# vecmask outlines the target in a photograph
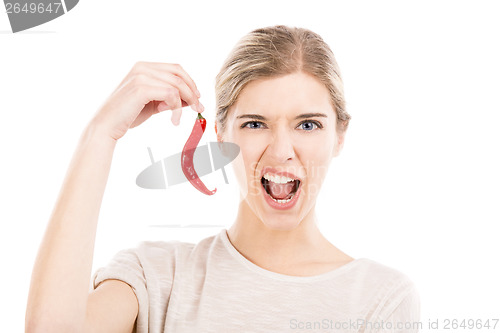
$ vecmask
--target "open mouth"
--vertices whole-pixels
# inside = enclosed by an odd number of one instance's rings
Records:
[[[285,184],[280,184],[274,183],[270,181],[263,177],[262,176],[261,182],[267,194],[274,200],[281,203],[289,201],[295,194],[299,188],[301,182],[297,179],[294,180]]]

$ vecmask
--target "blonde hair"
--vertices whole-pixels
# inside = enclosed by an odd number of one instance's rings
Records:
[[[337,129],[340,133],[344,133],[348,126],[350,115],[346,112],[342,78],[340,74],[339,68],[332,51],[319,35],[307,29],[279,25],[257,29],[252,31],[239,40],[228,56],[216,78],[215,90],[216,94],[216,121],[219,134],[225,133],[228,110],[234,104],[245,85],[254,80],[279,76],[302,71],[312,75],[325,85],[328,90],[337,118]]]

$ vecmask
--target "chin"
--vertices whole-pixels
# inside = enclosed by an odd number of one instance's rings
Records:
[[[287,231],[295,229],[300,225],[302,219],[298,219],[296,215],[292,215],[280,213],[274,214],[263,214],[266,216],[261,216],[261,220],[264,226],[269,229],[279,231]]]

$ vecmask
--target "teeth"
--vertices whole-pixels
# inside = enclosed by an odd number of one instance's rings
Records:
[[[267,180],[279,184],[283,184],[294,181],[294,179],[284,176],[279,176],[277,175],[275,176],[268,173],[265,173],[263,177]]]

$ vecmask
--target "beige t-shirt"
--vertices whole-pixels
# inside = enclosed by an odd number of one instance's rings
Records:
[[[106,279],[122,280],[131,286],[139,301],[139,309],[134,332],[140,333],[243,332],[418,332],[420,316],[420,302],[418,293],[413,283],[405,274],[366,258],[359,258],[332,271],[318,275],[302,277],[285,275],[261,268],[244,257],[229,241],[226,228],[217,234],[203,239],[197,244],[178,241],[142,241],[137,247],[119,251],[107,266],[99,268],[93,275],[93,289]]]

